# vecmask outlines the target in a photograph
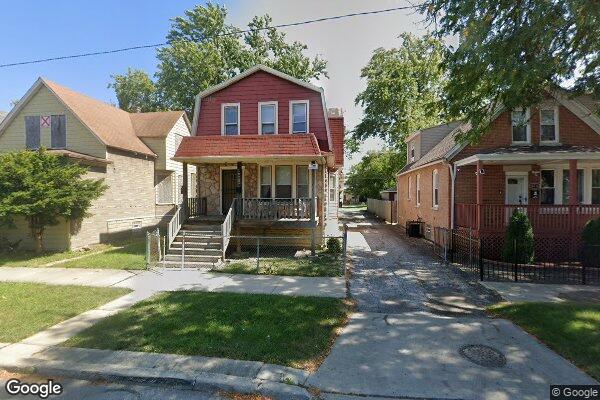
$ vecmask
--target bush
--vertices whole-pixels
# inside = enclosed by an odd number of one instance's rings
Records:
[[[534,256],[534,240],[532,227],[526,214],[518,210],[515,210],[511,218],[506,232],[505,243],[502,255],[504,261],[512,263],[516,262],[518,263],[525,264],[533,262]]]
[[[330,253],[331,254],[340,254],[342,250],[342,247],[339,239],[331,237],[327,240],[326,245],[326,252]]]
[[[590,219],[584,226],[581,237],[582,243],[580,258],[583,265],[587,267],[596,267],[600,266],[600,218],[596,219]]]

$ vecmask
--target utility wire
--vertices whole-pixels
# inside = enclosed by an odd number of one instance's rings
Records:
[[[327,21],[367,15],[379,14],[408,9],[415,9],[421,6],[421,4],[415,5],[397,7],[378,10],[367,11],[314,19],[277,25],[254,29],[239,30],[223,33],[217,35],[207,36],[206,39],[212,39],[225,36],[236,35],[257,31],[272,29],[292,27],[309,24]],[[125,52],[135,50],[160,47],[168,45],[169,42],[162,43],[142,45],[102,51],[98,51],[39,59],[25,61],[0,64],[0,68],[41,63],[60,60],[80,58],[100,55],[104,55]]]

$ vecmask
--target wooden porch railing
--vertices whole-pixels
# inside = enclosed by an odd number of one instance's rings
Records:
[[[226,251],[230,240],[231,234],[232,229],[235,221],[235,212],[236,200],[234,199],[231,204],[227,214],[224,221],[221,226],[222,240],[222,259],[225,260]]]
[[[580,231],[588,220],[600,217],[600,205],[508,205],[484,204],[479,206],[481,214],[481,223],[480,230],[490,232],[504,232],[512,214],[516,209],[526,213],[532,225],[534,233],[543,234],[566,234]],[[469,228],[477,230],[477,204],[465,204],[457,203],[455,210],[455,223],[457,227]]]
[[[194,217],[208,214],[207,213],[207,201],[206,197],[197,197],[193,198],[188,198],[188,217]]]
[[[312,199],[308,198],[279,198],[275,199],[263,198],[243,198],[242,203],[241,210],[237,210],[239,214],[238,219],[255,220],[276,220],[289,219],[293,220],[310,219],[312,203]]]

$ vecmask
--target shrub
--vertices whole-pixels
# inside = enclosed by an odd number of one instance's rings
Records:
[[[326,251],[329,253],[333,254],[337,254],[341,253],[342,249],[342,247],[339,239],[331,237],[330,239],[329,237],[326,243]]]
[[[596,219],[590,219],[584,226],[581,237],[582,243],[580,258],[583,265],[587,267],[600,266],[600,218]]]
[[[526,214],[518,210],[515,210],[511,218],[506,232],[505,243],[502,256],[504,261],[512,263],[516,261],[519,263],[524,264],[533,262],[534,256],[534,240],[532,227]]]

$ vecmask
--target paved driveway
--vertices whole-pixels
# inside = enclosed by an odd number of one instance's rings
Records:
[[[341,395],[357,395],[375,398],[478,399],[548,399],[550,384],[575,384],[594,383],[592,379],[508,321],[490,319],[482,312],[485,306],[499,300],[498,295],[475,282],[471,282],[458,272],[440,263],[421,241],[405,237],[400,229],[360,218],[356,231],[349,233],[349,245],[353,251],[354,271],[350,284],[351,294],[357,299],[359,312],[354,315],[336,342],[329,356],[307,383],[321,388],[329,398],[337,398]],[[478,358],[480,365],[470,361],[463,354]],[[470,352],[469,344],[479,346]]]

